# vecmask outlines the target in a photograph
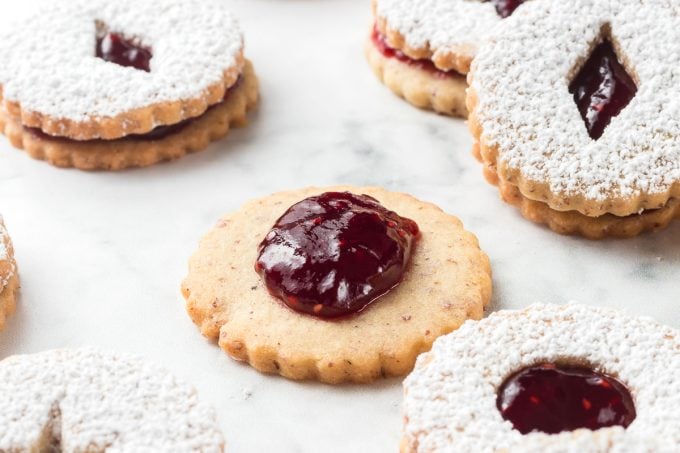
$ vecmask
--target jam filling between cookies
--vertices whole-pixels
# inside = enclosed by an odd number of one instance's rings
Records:
[[[397,59],[399,61],[414,67],[428,72],[440,78],[459,77],[463,76],[455,70],[444,71],[436,67],[434,63],[428,59],[414,59],[408,56],[401,51],[390,47],[386,40],[385,36],[381,34],[376,25],[373,29],[371,36],[372,41],[375,46],[381,53],[384,57]]]
[[[537,431],[552,434],[584,428],[592,430],[613,426],[628,427],[637,416],[632,396],[626,387],[616,379],[586,367],[557,365],[547,363],[526,368],[510,376],[499,389],[497,399],[497,406],[503,418],[511,422],[515,428],[523,434]]]
[[[150,72],[150,63],[153,55],[150,49],[141,45],[138,40],[128,39],[120,34],[111,32],[107,32],[97,36],[96,49],[96,56],[101,59],[121,66],[134,68],[141,71]]]
[[[595,140],[600,138],[609,124],[630,102],[637,93],[637,85],[620,61],[610,40],[605,40],[595,48],[569,87],[569,92],[573,94],[574,100],[583,119],[590,137]]]
[[[417,223],[385,208],[375,199],[367,195],[358,195],[347,192],[327,192],[301,201],[292,206],[277,221],[260,245],[255,270],[262,278],[269,292],[294,310],[321,318],[335,318],[359,313],[402,281],[408,263],[420,233]]]
[[[35,137],[44,140],[84,143],[113,142],[128,140],[145,141],[153,141],[162,140],[166,138],[179,133],[195,122],[201,119],[211,111],[224,103],[233,91],[239,87],[242,82],[243,77],[240,75],[235,84],[226,91],[223,99],[218,103],[210,107],[201,115],[197,117],[187,119],[175,124],[162,126],[158,126],[149,132],[144,134],[132,134],[118,139],[110,140],[103,140],[99,139],[80,141],[64,137],[54,136],[44,133],[41,129],[28,127],[24,126],[24,128]]]
[[[513,13],[520,5],[527,0],[486,0],[492,2],[496,9],[499,16],[503,18],[506,18],[513,14]]]

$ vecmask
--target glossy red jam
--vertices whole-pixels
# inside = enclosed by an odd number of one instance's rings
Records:
[[[524,434],[535,431],[552,434],[584,428],[593,430],[616,425],[627,427],[637,417],[632,397],[624,385],[614,378],[583,367],[543,364],[524,369],[509,377],[498,391],[497,406],[504,418],[512,423],[515,429]]]
[[[262,277],[270,293],[294,310],[323,318],[333,318],[358,313],[399,283],[402,279],[420,231],[416,223],[384,208],[378,201],[368,195],[357,195],[346,192],[329,192],[297,202],[279,219],[260,245],[255,269]]]
[[[150,63],[152,56],[150,49],[141,46],[136,42],[125,38],[119,34],[109,32],[97,38],[96,51],[96,56],[108,62],[112,62],[121,66],[132,67],[146,72],[150,72]]]
[[[600,138],[611,121],[615,117],[626,107],[636,94],[637,87],[634,81],[619,60],[610,41],[605,41],[595,48],[593,52],[569,87],[591,138],[596,140]]]
[[[386,58],[394,58],[402,62],[410,65],[419,69],[427,71],[441,78],[452,77],[462,77],[457,71],[443,71],[436,67],[432,61],[428,59],[412,59],[401,51],[393,48],[388,45],[384,36],[379,31],[376,26],[373,30],[371,37],[374,45]]]
[[[525,0],[490,0],[496,8],[498,15],[504,18],[509,17]]]

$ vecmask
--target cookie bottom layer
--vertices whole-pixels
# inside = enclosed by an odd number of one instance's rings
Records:
[[[484,175],[486,180],[499,188],[501,197],[505,202],[518,207],[524,217],[536,223],[543,224],[557,233],[567,235],[579,235],[589,239],[598,240],[610,237],[617,238],[629,238],[637,236],[644,232],[655,231],[666,228],[673,220],[680,217],[680,199],[672,199],[662,208],[642,212],[642,213],[623,217],[607,214],[596,217],[590,217],[575,211],[558,211],[551,208],[545,203],[527,198],[521,193],[519,188],[499,177],[495,163],[486,159],[480,151],[479,144],[474,144],[473,154],[484,166]]]
[[[19,278],[15,270],[14,275],[9,280],[6,286],[0,292],[0,331],[5,327],[6,318],[14,313],[16,308],[16,300],[20,286],[19,282]]]
[[[52,139],[38,137],[13,120],[4,112],[0,110],[0,132],[4,133],[15,147],[24,150],[33,158],[46,161],[55,166],[65,168],[72,167],[83,170],[121,170],[127,168],[148,166],[164,161],[174,160],[191,153],[203,150],[213,141],[219,140],[227,135],[232,127],[239,127],[247,125],[247,114],[257,103],[259,96],[258,81],[251,63],[247,61],[244,69],[242,82],[231,91],[226,99],[178,132],[159,140],[147,140],[135,138],[126,138],[108,141],[101,140],[81,142],[56,138]]]
[[[408,195],[375,188],[344,187],[311,188],[277,194],[250,202],[236,212],[223,218],[212,231],[205,236],[189,264],[189,272],[181,287],[186,301],[188,314],[206,337],[216,340],[222,349],[234,359],[246,362],[261,372],[279,374],[290,379],[313,379],[334,384],[345,382],[366,383],[383,377],[404,375],[411,370],[418,355],[429,349],[436,338],[457,329],[468,319],[480,319],[491,295],[491,273],[488,257],[480,250],[476,237],[464,229],[460,221],[433,205],[419,201]],[[269,294],[262,280],[252,267],[257,259],[258,246],[278,217],[291,205],[303,199],[328,191],[346,191],[373,196],[387,208],[416,221],[422,232],[402,282],[356,316],[333,320],[324,320],[296,312]]]
[[[397,95],[403,98],[416,107],[432,110],[438,113],[446,115],[467,118],[466,97],[467,82],[465,76],[457,75],[446,77],[439,77],[431,72],[414,67],[395,58],[389,58],[382,54],[369,37],[365,47],[366,58],[378,78]]]

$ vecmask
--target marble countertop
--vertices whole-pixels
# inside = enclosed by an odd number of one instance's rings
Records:
[[[401,380],[386,380],[370,386],[335,386],[291,382],[278,377],[264,376],[244,365],[233,362],[216,346],[204,340],[185,313],[179,286],[199,239],[220,217],[253,197],[306,185],[367,184],[408,192],[460,217],[492,259],[495,291],[491,309],[518,308],[537,301],[561,303],[574,299],[587,303],[622,308],[680,328],[680,221],[666,231],[634,239],[597,242],[557,235],[521,218],[517,210],[500,202],[496,189],[484,182],[480,166],[470,154],[471,141],[464,122],[416,110],[391,94],[373,75],[364,60],[362,46],[370,25],[370,1],[324,0],[230,0],[229,4],[240,18],[246,34],[247,52],[261,79],[262,102],[249,127],[237,131],[208,150],[173,163],[118,173],[90,173],[58,169],[31,159],[0,138],[0,208],[15,244],[23,286],[18,310],[0,336],[0,357],[60,347],[94,346],[145,355],[196,385],[202,398],[215,406],[231,451],[329,452],[366,451],[397,451],[400,435]],[[33,8],[35,0],[5,4],[0,27]]]

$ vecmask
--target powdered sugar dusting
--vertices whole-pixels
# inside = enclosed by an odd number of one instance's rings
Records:
[[[24,109],[52,117],[81,121],[94,117],[113,117],[131,110],[164,102],[198,98],[207,88],[223,81],[224,71],[234,66],[243,47],[241,31],[234,17],[217,0],[68,0],[49,5],[25,22],[4,34],[0,40],[0,83],[8,100],[20,102]],[[95,57],[96,37],[96,21],[103,21],[111,31],[138,38],[153,51],[150,73],[106,62]]]
[[[498,164],[519,171],[524,179],[547,184],[554,195],[580,196],[589,201],[599,202],[612,198],[630,198],[648,194],[664,194],[680,181],[680,69],[677,63],[680,52],[680,18],[670,10],[664,0],[621,0],[604,2],[593,0],[542,0],[526,5],[497,27],[497,32],[479,52],[472,66],[472,86],[478,96],[477,116],[483,129],[483,141],[498,148]],[[637,82],[638,92],[627,107],[613,120],[599,140],[591,140],[567,86],[608,27],[618,53]]]
[[[431,352],[420,357],[414,371],[404,382],[405,396],[404,407],[406,439],[419,445],[419,451],[471,451],[490,452],[505,448],[511,451],[563,451],[586,452],[631,451],[673,451],[680,443],[680,414],[677,409],[680,396],[680,337],[678,332],[645,318],[631,318],[611,310],[571,303],[564,306],[550,305],[534,305],[522,311],[500,311],[481,321],[468,321],[459,330],[436,341]],[[502,418],[496,406],[496,392],[507,376],[524,367],[558,359],[578,359],[586,361],[600,371],[618,378],[628,387],[635,401],[637,417],[626,430],[619,427],[606,428],[596,431],[582,430],[551,435],[536,432],[524,435],[513,429],[512,424]]]
[[[138,358],[86,349],[73,351],[59,350],[30,355],[10,357],[0,363],[0,399],[3,403],[0,413],[0,451],[35,451],[46,427],[50,427],[53,434],[48,440],[60,447],[57,451],[190,451],[217,452],[222,450],[223,438],[216,426],[213,411],[199,402],[195,390],[158,367],[149,364]]]
[[[377,14],[387,21],[389,28],[399,31],[404,37],[409,46],[415,48],[425,48],[430,47],[434,53],[451,51],[455,52],[459,49],[464,49],[466,53],[474,54],[478,46],[487,35],[501,20],[494,7],[493,3],[476,0],[377,0]]]

